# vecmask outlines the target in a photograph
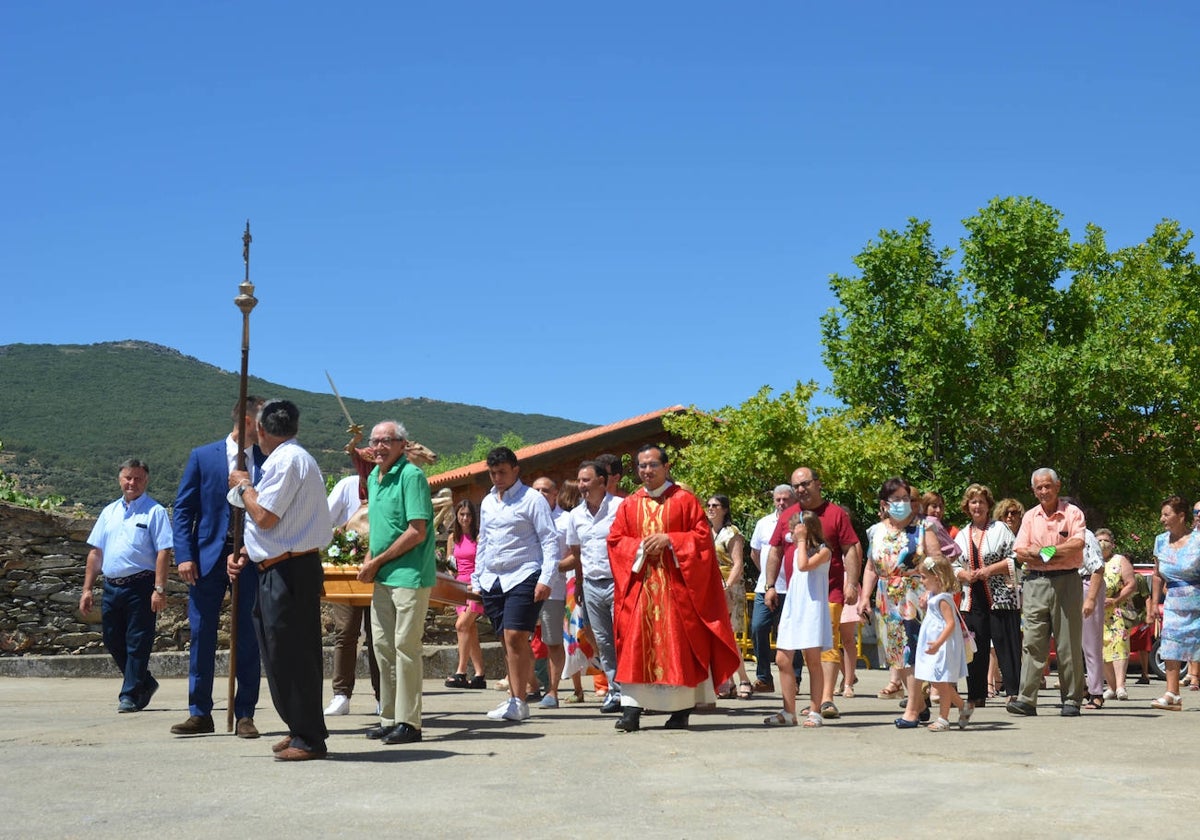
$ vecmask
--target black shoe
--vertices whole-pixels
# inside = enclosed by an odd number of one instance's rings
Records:
[[[540,690],[536,690],[528,693],[525,697],[525,702],[531,704],[540,702],[544,695]]]
[[[468,682],[465,673],[456,673],[444,680],[444,685],[449,688],[454,688],[463,689],[468,688]]]
[[[899,729],[917,729],[920,722],[908,720],[902,717],[894,719],[894,726]]]
[[[381,740],[387,737],[396,727],[394,726],[389,727],[387,726],[380,725],[367,729],[365,733],[365,737],[372,740]]]
[[[691,709],[673,712],[664,724],[664,729],[681,730],[687,730],[689,725]]]
[[[1006,704],[1006,711],[1011,714],[1021,716],[1037,716],[1037,711],[1036,706],[1032,704],[1018,699],[1010,701]]]
[[[625,707],[622,711],[622,717],[616,721],[614,728],[619,731],[628,732],[635,732],[640,730],[640,719],[642,712],[641,708],[633,707]]]
[[[470,681],[467,687],[470,689],[487,689],[487,683],[485,677],[481,675],[475,675]]]
[[[928,707],[918,714],[918,721],[922,723],[928,723],[931,717],[931,713]]]
[[[192,715],[185,721],[179,724],[173,725],[170,729],[171,734],[182,735],[193,735],[214,733],[215,729],[213,719],[211,715]]]
[[[142,710],[148,706],[152,698],[159,688],[159,683],[152,676],[147,675],[148,688],[143,693],[137,704],[137,710]]]
[[[1136,682],[1136,684],[1141,685],[1149,685],[1150,681],[1149,677],[1145,676],[1141,676]]]
[[[382,738],[383,745],[392,745],[413,743],[422,741],[422,731],[406,723],[402,723],[392,729],[386,737]]]
[[[606,697],[600,709],[601,713],[608,714],[617,713],[621,711],[621,697],[619,693],[609,692]]]
[[[1060,714],[1063,717],[1077,717],[1081,715],[1080,706],[1076,703],[1068,701],[1063,704]]]
[[[117,710],[120,714],[137,712],[141,709],[134,701],[128,698],[120,698]]]

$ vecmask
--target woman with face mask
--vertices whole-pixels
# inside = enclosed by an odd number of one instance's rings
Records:
[[[897,676],[880,695],[892,698],[907,690],[908,702],[903,716],[894,722],[901,729],[917,728],[919,721],[929,720],[929,714],[922,692],[918,690],[913,670],[921,621],[922,590],[919,573],[919,559],[942,556],[936,534],[925,526],[924,520],[912,506],[910,485],[903,478],[893,477],[884,483],[879,492],[881,521],[868,530],[868,552],[863,588],[864,593],[874,591],[874,603],[865,602],[860,610],[870,618],[873,611],[878,613],[876,628],[886,663]]]

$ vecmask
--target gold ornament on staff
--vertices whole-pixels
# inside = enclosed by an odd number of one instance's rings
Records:
[[[248,385],[249,330],[250,314],[258,302],[254,294],[255,288],[249,278],[249,260],[251,237],[248,219],[242,239],[243,244],[244,280],[239,285],[239,294],[233,301],[242,314],[241,368],[239,385],[238,440],[236,459],[236,470],[245,471],[247,467],[244,443],[246,439],[246,405]],[[235,721],[235,685],[237,666],[239,579],[234,577],[231,586],[231,606],[227,720],[227,732],[233,732]],[[232,512],[234,519],[233,532],[234,536],[233,551],[235,557],[239,555],[243,546],[245,509],[235,507]]]

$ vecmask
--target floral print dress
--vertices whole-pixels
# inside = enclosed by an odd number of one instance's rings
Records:
[[[1120,608],[1115,605],[1113,599],[1119,595],[1124,586],[1121,576],[1121,567],[1122,555],[1117,554],[1108,560],[1104,569],[1105,596],[1103,640],[1103,658],[1106,663],[1130,658],[1130,635]]]
[[[904,529],[895,532],[884,523],[877,523],[868,530],[868,559],[872,564],[877,577],[875,603],[878,618],[876,628],[884,660],[889,667],[910,668],[915,664],[916,645],[922,616],[921,599],[924,590],[919,577],[903,564],[904,557],[914,555],[920,536],[920,528],[915,521]]]

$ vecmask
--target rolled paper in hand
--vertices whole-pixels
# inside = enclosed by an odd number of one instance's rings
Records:
[[[1040,550],[1039,554],[1043,563],[1049,563],[1056,553],[1056,548],[1053,546],[1046,546]]]

